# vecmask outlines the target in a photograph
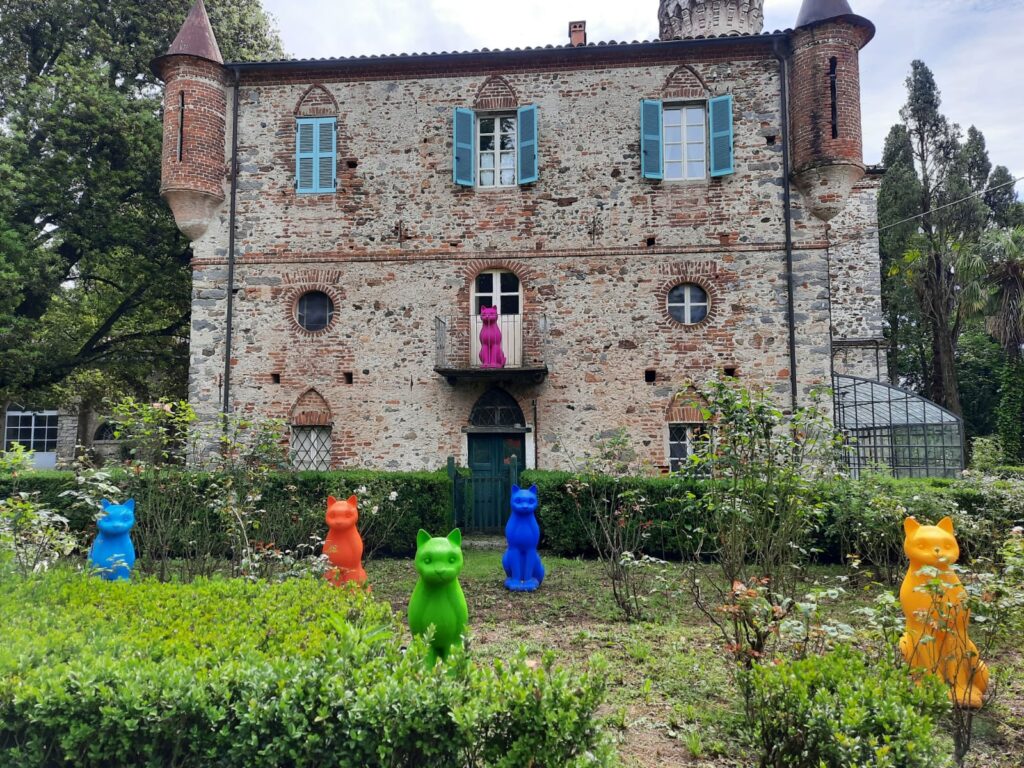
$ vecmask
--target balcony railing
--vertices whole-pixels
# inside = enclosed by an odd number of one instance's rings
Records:
[[[516,314],[497,317],[497,327],[501,333],[501,347],[505,360],[502,367],[486,367],[480,359],[482,320],[479,315],[441,317],[435,318],[436,347],[435,370],[453,383],[459,380],[496,380],[526,377],[540,381],[548,373],[543,358],[543,343],[547,334],[547,319],[545,315]]]

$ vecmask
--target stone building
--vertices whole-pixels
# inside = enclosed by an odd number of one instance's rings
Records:
[[[162,193],[194,248],[190,399],[205,419],[225,410],[286,418],[295,464],[305,467],[364,465],[387,469],[437,469],[449,454],[481,473],[495,470],[515,454],[525,467],[565,468],[599,437],[624,427],[649,462],[668,469],[684,455],[701,414],[676,395],[713,372],[771,388],[787,409],[838,373],[878,379],[882,323],[876,217],[877,174],[862,159],[858,58],[875,29],[843,0],[806,0],[792,30],[762,32],[762,0],[661,0],[659,41],[588,43],[585,22],[570,22],[568,43],[534,48],[261,62],[223,62],[203,6],[198,0],[178,36],[153,67],[165,83]],[[487,368],[479,362],[482,307],[496,307],[504,366]]]

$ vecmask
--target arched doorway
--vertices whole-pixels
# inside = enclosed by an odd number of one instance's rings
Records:
[[[525,466],[527,425],[523,412],[516,400],[502,388],[492,388],[479,397],[470,414],[470,424],[466,429],[468,441],[468,464],[471,472],[472,500],[472,519],[466,522],[466,527],[473,531],[495,533],[502,531],[509,511],[509,499],[512,484],[518,481],[518,472]]]

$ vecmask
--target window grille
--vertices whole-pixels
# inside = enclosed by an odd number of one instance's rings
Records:
[[[525,427],[524,413],[514,399],[504,390],[495,388],[488,391],[482,395],[473,408],[470,419],[471,425],[475,427]]]
[[[331,426],[292,426],[291,431],[291,438],[290,451],[292,468],[298,471],[326,471],[330,469],[331,451]]]
[[[14,443],[18,443],[26,449],[41,453],[51,453],[56,451],[57,443],[58,415],[56,411],[37,412],[7,411],[6,418],[4,442],[4,450],[10,450]]]

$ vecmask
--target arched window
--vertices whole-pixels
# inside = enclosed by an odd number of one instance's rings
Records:
[[[97,429],[94,435],[94,441],[111,441],[116,440],[115,428],[114,425],[109,422],[103,422]]]
[[[518,403],[505,390],[498,388],[493,388],[484,393],[475,404],[470,416],[470,424],[475,427],[517,427],[521,428],[525,426],[525,417]]]
[[[501,345],[505,360],[504,368],[521,367],[523,356],[523,320],[522,313],[523,303],[522,284],[518,276],[509,270],[490,269],[478,273],[472,284],[471,311],[470,323],[472,342],[471,361],[474,366],[480,365],[479,358],[481,344],[480,335],[484,327],[480,311],[486,307],[495,307],[498,311],[497,326],[501,333]]]

